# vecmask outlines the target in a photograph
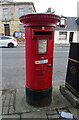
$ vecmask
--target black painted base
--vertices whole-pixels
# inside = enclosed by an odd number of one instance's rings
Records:
[[[50,104],[52,101],[52,87],[44,90],[33,90],[27,87],[26,88],[26,99],[27,103],[35,107],[44,107],[50,105]]]

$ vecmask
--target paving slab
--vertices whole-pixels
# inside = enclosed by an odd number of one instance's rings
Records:
[[[8,93],[8,91],[4,92],[3,96],[4,96],[6,97],[3,97],[4,100],[6,104],[2,104],[4,105],[2,107],[3,111],[1,115],[4,117],[2,118],[18,118],[19,120],[23,120],[24,118],[33,119],[38,119],[36,118],[42,119],[46,119],[51,120],[49,119],[53,120],[55,118],[62,118],[59,120],[61,120],[65,119],[61,117],[60,113],[62,112],[66,112],[73,113],[73,114],[77,120],[78,114],[78,110],[73,107],[63,96],[60,92],[59,89],[55,88],[57,89],[53,88],[52,95],[52,102],[49,106],[38,108],[39,107],[34,107],[30,105],[27,104],[25,97],[25,88],[23,88],[25,87],[14,90],[10,92],[10,89]],[[7,96],[10,96],[10,99],[5,99],[4,98],[7,98]],[[8,101],[6,103],[6,100],[10,100]],[[74,117],[73,120],[75,120]],[[12,97],[12,101],[11,99]],[[17,92],[14,92],[15,91]]]

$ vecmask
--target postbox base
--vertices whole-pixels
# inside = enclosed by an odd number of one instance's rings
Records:
[[[26,102],[31,105],[35,107],[44,107],[50,105],[50,104],[52,101],[52,87],[44,90],[33,90],[27,87],[26,88]]]

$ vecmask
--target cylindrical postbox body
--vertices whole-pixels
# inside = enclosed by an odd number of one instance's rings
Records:
[[[26,100],[30,105],[37,106],[45,106],[51,103],[52,93],[52,73],[53,61],[53,57],[54,39],[54,35],[55,25],[59,20],[59,16],[57,16],[53,14],[30,14],[20,17],[20,21],[24,23],[25,25],[25,32],[26,42],[25,40],[26,48]]]

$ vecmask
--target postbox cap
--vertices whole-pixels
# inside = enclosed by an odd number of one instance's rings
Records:
[[[53,26],[58,22],[60,21],[60,17],[58,15],[46,13],[36,13],[32,14],[29,14],[22,16],[19,18],[21,20],[19,21],[25,24],[27,25],[25,26]]]

